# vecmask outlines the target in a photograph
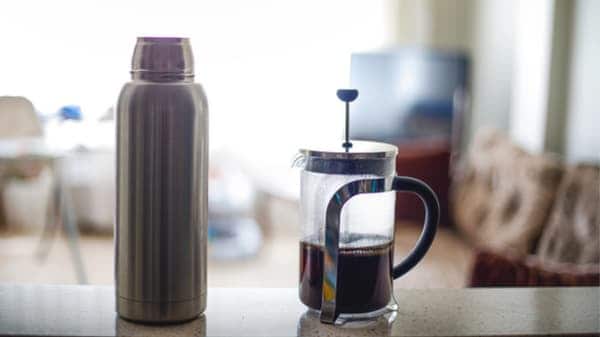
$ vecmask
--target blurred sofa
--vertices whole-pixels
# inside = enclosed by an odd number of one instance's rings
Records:
[[[535,155],[528,153],[514,144],[503,134],[487,129],[477,135],[467,155],[455,169],[450,194],[452,217],[458,231],[475,249],[473,263],[466,283],[471,286],[598,286],[600,282],[600,167],[596,164],[567,164],[548,154]]]

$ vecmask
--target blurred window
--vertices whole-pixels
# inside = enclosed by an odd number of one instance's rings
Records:
[[[212,149],[228,148],[248,160],[261,156],[260,165],[288,166],[296,146],[303,141],[342,134],[342,108],[335,98],[335,89],[349,85],[350,53],[380,47],[390,40],[390,15],[385,0],[350,1],[346,0],[324,1],[313,0],[295,1],[236,0],[222,1],[58,1],[13,1],[5,3],[0,14],[0,34],[3,45],[0,66],[0,93],[25,96],[31,100],[38,111],[45,114],[56,112],[62,105],[75,104],[82,106],[84,118],[97,118],[116,102],[119,89],[129,78],[130,60],[136,36],[161,36],[178,35],[191,37],[196,63],[196,79],[205,86],[211,110],[210,125]]]

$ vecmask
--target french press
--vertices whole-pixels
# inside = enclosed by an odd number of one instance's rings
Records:
[[[301,223],[299,296],[301,301],[312,310],[318,311],[321,323],[341,324],[350,321],[374,319],[397,308],[393,294],[393,280],[408,272],[423,258],[433,241],[439,217],[439,204],[435,194],[428,185],[418,179],[396,175],[395,166],[397,147],[386,143],[353,140],[349,140],[349,103],[357,98],[358,90],[338,90],[337,95],[346,104],[346,125],[345,140],[328,145],[301,149],[295,164],[301,168]],[[425,224],[414,249],[397,265],[393,267],[394,228],[395,217],[395,190],[416,193],[425,205]]]

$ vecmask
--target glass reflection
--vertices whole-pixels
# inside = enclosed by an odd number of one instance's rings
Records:
[[[391,332],[391,325],[397,314],[396,310],[388,314],[383,315],[374,320],[370,320],[362,322],[350,322],[343,324],[343,327],[321,323],[319,317],[319,312],[314,310],[309,309],[300,316],[297,328],[297,336],[316,336],[318,335],[333,336],[341,335],[346,336],[390,336]]]

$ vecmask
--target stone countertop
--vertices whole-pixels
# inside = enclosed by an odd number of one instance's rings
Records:
[[[0,289],[0,336],[241,336],[450,336],[571,335],[600,335],[600,288],[482,288],[478,289],[394,290],[400,309],[396,319],[391,326],[383,322],[365,329],[340,328],[321,324],[298,300],[296,288],[209,288],[208,293],[208,306],[204,316],[185,324],[165,326],[150,326],[134,324],[117,318],[114,309],[114,288],[105,286],[43,285],[1,284]]]

